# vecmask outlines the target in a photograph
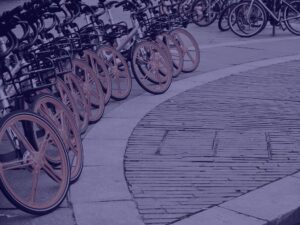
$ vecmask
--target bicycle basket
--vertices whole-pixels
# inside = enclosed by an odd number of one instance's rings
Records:
[[[169,17],[169,23],[170,27],[174,28],[179,27],[187,27],[187,26],[190,22],[191,19],[189,18],[180,16],[179,12],[178,14],[170,14]]]
[[[129,33],[128,27],[126,23],[124,22],[119,22],[121,23],[111,24],[106,24],[103,28],[103,37],[104,41],[111,42],[112,42],[116,39],[126,35]]]
[[[14,75],[9,73],[8,76],[3,76],[2,79],[4,85],[12,85],[15,89],[16,95],[20,95],[39,90],[46,88],[52,85],[56,82],[56,75],[53,61],[48,58],[44,58],[40,59],[34,59],[26,65],[22,66],[18,72]]]
[[[155,37],[159,34],[169,29],[169,22],[166,16],[157,16],[149,17],[146,15],[143,16],[141,16],[137,17],[138,20],[143,32],[145,36]]]
[[[95,47],[99,45],[99,36],[98,32],[95,27],[85,27],[85,29],[80,30],[79,35],[80,35],[81,45],[83,50],[88,49]]]

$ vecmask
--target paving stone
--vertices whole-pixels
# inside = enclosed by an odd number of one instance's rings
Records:
[[[256,158],[268,159],[271,153],[268,149],[268,144],[266,138],[266,133],[260,132],[262,133],[252,130],[247,131],[234,132],[230,131],[228,132],[221,131],[216,134],[218,134],[216,138],[217,151],[216,155],[219,157],[249,158],[253,158],[258,159]]]
[[[123,201],[121,202],[115,201],[111,202],[104,202],[82,203],[74,203],[74,209],[76,217],[77,225],[97,225],[101,224],[114,225],[143,225],[141,218],[132,214],[132,211],[135,210],[135,204],[131,201]]]
[[[213,143],[215,132],[203,131],[177,131],[171,130],[166,132],[161,144],[157,150],[156,154],[169,155],[174,155],[178,154],[182,155],[196,154],[200,156],[214,156]]]
[[[300,180],[296,178],[291,177],[287,177],[278,181],[242,196],[236,199],[234,199],[221,205],[221,207],[232,210],[255,217],[270,221],[277,219],[278,215],[284,215],[289,213],[295,210],[299,207],[300,197],[299,184],[300,186]]]
[[[76,184],[72,185],[70,189],[72,202],[75,203],[96,202],[98,201],[121,200],[132,199],[128,191],[124,178],[122,165],[119,164],[118,166],[108,167],[101,166],[87,167],[84,168],[80,180]]]
[[[114,140],[112,141],[121,140],[126,140],[128,139],[128,135],[134,126],[135,122],[137,123],[138,121],[137,119],[115,118],[106,118],[108,119],[99,121],[93,129],[97,129],[97,132],[91,132],[85,137],[86,139],[101,140],[105,141],[108,140]]]
[[[101,166],[105,165],[116,166],[123,164],[124,146],[126,146],[126,141],[124,140],[114,141],[110,140],[106,141],[91,139],[86,139],[83,141],[84,149],[84,165],[87,166]]]
[[[231,225],[235,224],[254,225],[266,225],[266,221],[261,220],[251,217],[238,213],[222,208],[218,207],[214,207],[212,208],[207,210],[199,213],[191,217],[175,223],[172,224],[177,225],[199,225],[203,224],[208,225]]]
[[[0,224],[11,225],[34,225],[38,224],[49,225],[57,224],[72,225],[76,225],[76,223],[73,217],[73,213],[72,209],[66,208],[61,208],[56,210],[50,214],[42,216],[38,216],[40,217],[30,215],[19,210],[0,210]]]

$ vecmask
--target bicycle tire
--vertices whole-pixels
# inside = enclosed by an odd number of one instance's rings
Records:
[[[64,81],[67,85],[75,101],[77,110],[78,110],[80,121],[80,129],[81,133],[85,133],[88,127],[90,110],[90,105],[87,99],[83,90],[83,82],[77,76],[72,73],[68,73],[64,75]]]
[[[111,77],[112,85],[112,93],[111,97],[115,100],[118,101],[126,99],[130,94],[132,87],[132,81],[128,65],[126,60],[122,55],[122,54],[112,47],[107,45],[108,46],[104,45],[97,50],[97,55],[103,59],[107,67],[107,69]]]
[[[94,123],[100,120],[104,112],[105,104],[104,98],[104,94],[99,80],[98,80],[96,75],[92,68],[85,62],[82,60],[77,59],[73,59],[72,63],[73,65],[73,71],[80,79],[83,83],[83,91],[85,94],[87,101],[90,106],[89,121],[90,123]]]
[[[166,56],[164,52],[157,43],[150,41],[141,41],[135,45],[133,51],[132,56],[131,67],[135,78],[139,85],[146,91],[152,94],[161,94],[167,91],[171,84],[172,80],[172,66],[169,59]]]
[[[174,38],[174,37],[169,34],[166,31],[158,36],[159,39],[161,39],[166,47],[166,51],[169,53],[168,56],[170,58],[170,62],[173,66],[173,78],[174,78],[178,77],[181,72],[182,72],[184,60],[183,62],[183,53],[179,44]]]
[[[209,20],[207,20],[207,18],[205,15],[206,10],[209,8],[210,8],[210,4],[206,1],[208,0],[196,0],[193,4],[192,9],[193,21],[197,26],[202,27],[206,27],[214,23],[217,18],[217,13],[212,10],[210,11],[212,12],[211,14],[212,16],[211,19],[209,14]],[[199,13],[193,13],[198,11],[196,7],[200,7],[204,8],[202,11],[202,17],[199,21],[198,14]]]
[[[68,155],[62,139],[60,137],[59,133],[52,124],[38,114],[24,110],[22,111],[16,111],[9,114],[3,118],[0,124],[0,139],[1,143],[6,145],[5,151],[9,149],[8,143],[18,143],[6,140],[11,138],[4,136],[9,133],[15,133],[13,140],[18,140],[19,148],[23,148],[24,152],[21,158],[17,156],[8,162],[0,162],[0,188],[9,201],[18,208],[28,213],[36,215],[42,215],[47,214],[55,210],[62,202],[66,197],[70,182],[70,169]],[[46,136],[42,136],[42,142],[38,144],[39,148],[35,148],[30,142],[20,128],[24,121],[32,123],[33,131],[38,132],[43,131]],[[51,149],[52,154],[56,146],[57,153],[60,157],[61,163],[60,167],[55,169],[45,161],[45,153],[51,141]],[[37,188],[43,188],[42,196],[37,196]],[[43,186],[38,182],[42,175]],[[11,148],[12,151],[16,151],[14,144]],[[53,191],[56,190],[54,194],[50,196],[50,191]],[[27,187],[29,190],[26,194]],[[25,195],[30,193],[30,196]],[[54,170],[60,170],[59,172]],[[32,177],[32,180],[28,179]]]
[[[221,12],[218,22],[218,27],[220,31],[224,32],[230,30],[229,22],[228,21],[228,16],[229,18],[230,10],[237,4],[235,3],[233,4],[231,4],[224,8],[225,9]],[[223,22],[225,21],[226,26],[224,26]]]
[[[111,77],[108,71],[103,59],[100,57],[94,52],[90,50],[85,50],[84,52],[84,56],[83,56],[88,63],[88,65],[92,68],[100,82],[102,89],[104,93],[104,97],[105,103],[106,105],[108,103],[111,97],[112,93],[112,82]]]
[[[244,6],[252,3],[249,1],[243,1],[239,3],[231,10],[231,11],[229,15],[229,25],[232,32],[240,37],[248,38],[256,35],[260,33],[266,26],[268,19],[267,21],[267,16],[266,12],[263,7],[259,4],[255,2],[253,3],[252,7],[256,7],[261,13],[261,14],[263,17],[263,22],[260,27],[256,31],[249,34],[244,30],[241,29],[245,26],[238,21],[246,21],[238,17],[245,14],[241,13],[236,14],[238,13],[235,11],[246,7]],[[239,32],[234,29],[234,25],[237,25]],[[231,18],[235,17],[236,19],[234,24]]]
[[[74,118],[77,126],[80,131],[80,117],[78,111],[77,107],[76,109],[76,104],[74,99],[68,87],[61,78],[57,78],[55,86],[56,87],[58,96],[65,106],[67,106],[70,111],[71,111]]]
[[[170,33],[177,41],[182,50],[183,54],[183,66],[182,71],[185,72],[191,72],[195,71],[198,67],[200,63],[200,49],[198,44],[196,40],[191,33],[190,34],[187,30],[180,28],[179,28],[172,30]],[[191,53],[194,52],[193,54]],[[191,62],[193,63],[188,63]]]
[[[291,11],[294,9],[299,10],[300,8],[300,1],[293,1],[289,3],[293,8],[293,9],[292,9],[288,6],[285,7],[284,12],[284,18],[285,24],[287,28],[292,34],[296,35],[300,35],[300,29],[297,30],[296,28],[300,26],[299,25],[295,27],[292,24],[290,19],[287,18],[289,18],[288,14],[291,13],[293,13],[293,11]],[[293,19],[296,16],[292,16]]]
[[[32,107],[33,112],[37,113],[45,118],[55,126],[59,132],[64,143],[67,148],[69,156],[71,172],[70,181],[71,183],[75,183],[79,178],[81,174],[83,167],[83,147],[79,131],[76,124],[74,124],[73,119],[72,112],[58,99],[54,96],[50,94],[42,94],[35,97]],[[55,115],[60,114],[58,119]]]

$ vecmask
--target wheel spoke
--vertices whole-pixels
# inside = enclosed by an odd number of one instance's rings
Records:
[[[4,163],[2,163],[2,171],[5,171],[18,169],[25,168],[32,165],[32,162],[23,163],[25,162],[22,160],[18,160],[16,161]]]
[[[47,106],[44,105],[46,104],[40,104],[40,109],[39,107],[40,111],[44,114],[42,115],[48,118],[47,119],[50,121],[53,121],[53,118],[50,116],[53,115],[53,111],[52,113]]]
[[[46,131],[45,136],[44,134],[43,140],[40,141],[38,145],[38,149],[40,153],[40,154],[45,155],[46,153],[46,147],[47,145],[50,141],[50,135],[48,131]]]
[[[149,59],[148,61],[145,59],[144,58],[141,54],[143,53],[140,52],[137,57],[137,63],[140,63],[140,65],[143,64],[148,64],[149,63]]]
[[[114,66],[118,66],[117,57],[116,52],[112,51],[114,52],[111,52]]]
[[[38,178],[40,174],[40,169],[34,169],[33,174],[32,186],[31,191],[30,198],[30,202],[33,203],[35,202],[37,190],[38,182]]]
[[[142,77],[142,79],[149,80],[150,77],[152,73],[151,74],[151,70],[147,70],[146,74]],[[150,75],[150,76],[149,77],[149,75]]]
[[[93,98],[98,100],[100,96],[99,97],[99,93],[95,90],[91,90],[90,92],[90,96],[93,97]]]
[[[69,85],[71,92],[75,92],[73,84],[73,82],[68,79],[67,78],[67,82]]]
[[[195,60],[191,54],[190,51],[187,51],[186,53],[188,57],[189,59],[190,57],[190,59],[194,65],[195,61]]]
[[[44,163],[43,168],[48,175],[54,180],[58,183],[61,183],[62,182],[62,178],[55,172],[53,167],[51,166],[47,160],[48,159],[44,159]]]
[[[36,151],[29,141],[28,140],[16,126],[15,124],[11,126],[12,131],[14,132],[17,137],[24,145],[27,151],[31,152],[32,153],[36,152]]]
[[[115,77],[115,78],[117,85],[118,93],[122,93],[121,84],[121,82],[119,72],[118,73]]]

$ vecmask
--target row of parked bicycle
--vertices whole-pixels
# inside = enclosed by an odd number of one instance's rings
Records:
[[[132,88],[132,76],[143,89],[152,94],[161,94],[167,91],[171,84],[173,78],[178,76],[181,72],[192,72],[198,67],[200,60],[200,52],[198,44],[193,36],[183,28],[192,22],[200,26],[206,26],[214,22],[218,17],[223,30],[231,29],[237,34],[244,37],[252,36],[263,30],[268,20],[282,26],[299,35],[296,24],[300,7],[299,1],[280,1],[272,2],[275,12],[279,12],[278,23],[272,17],[269,11],[271,5],[261,0],[239,1],[211,0],[125,0],[121,1],[107,0],[99,0],[98,5],[88,5],[78,0],[34,0],[0,15],[0,98],[1,102],[0,145],[0,188],[10,202],[20,209],[33,214],[44,214],[55,210],[65,198],[70,185],[79,179],[83,166],[83,149],[81,136],[87,129],[89,124],[97,122],[102,116],[106,105],[111,99],[122,100],[129,96]],[[120,9],[129,12],[131,24],[129,26],[125,21],[115,22],[112,11]]]
[[[179,3],[165,5],[161,0],[155,4],[150,0],[131,0],[115,1],[99,0],[98,4],[93,6],[85,4],[79,0],[33,0],[0,15],[0,93],[1,107],[0,142],[0,188],[9,201],[20,209],[32,214],[46,214],[57,208],[65,198],[70,185],[79,179],[83,166],[83,149],[81,137],[90,123],[95,123],[102,117],[105,106],[111,98],[118,100],[127,99],[132,87],[132,74],[139,85],[145,90],[153,94],[161,94],[168,90],[173,78],[184,72],[194,71],[199,66],[200,56],[199,47],[193,36],[184,29],[192,20],[192,16],[182,16],[178,9]],[[115,23],[111,11],[118,8],[128,11],[132,22],[131,26],[123,21]]]
[[[251,37],[258,34],[263,31],[269,22],[270,25],[278,27],[284,30],[288,29],[292,33],[296,35],[300,35],[300,0],[191,0],[187,0],[183,7],[186,13],[189,12],[189,13],[193,12],[195,17],[193,21],[199,26],[208,26],[218,19],[218,26],[221,31],[231,30],[235,34],[241,37]],[[198,10],[201,9],[202,13],[194,13]],[[179,0],[172,0],[175,1]]]

